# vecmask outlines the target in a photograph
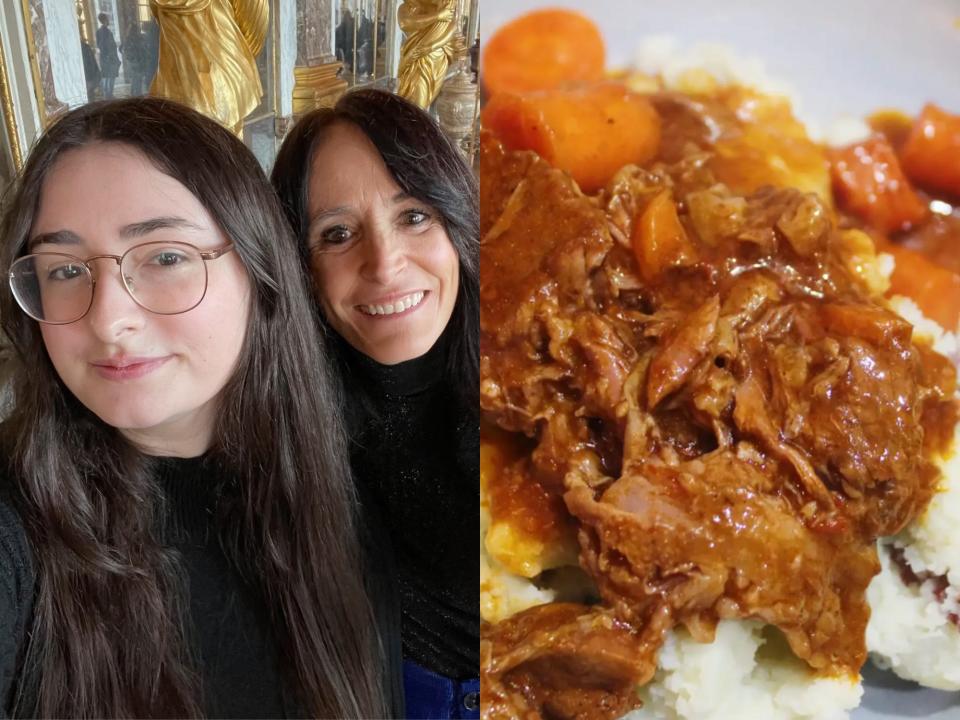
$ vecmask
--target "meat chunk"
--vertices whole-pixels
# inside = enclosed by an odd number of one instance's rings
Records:
[[[559,720],[614,720],[640,705],[635,688],[649,681],[655,671],[655,652],[665,625],[647,627],[642,632],[618,619],[610,612],[579,605],[556,603],[530,609],[490,628],[481,642],[481,686],[484,699],[483,720],[503,720],[520,717],[541,717]]]
[[[582,562],[598,583],[603,599],[621,616],[642,627],[661,611],[698,629],[714,627],[719,618],[758,618],[782,628],[795,653],[815,668],[837,671],[860,666],[865,658],[864,633],[869,612],[865,599],[866,585],[879,568],[874,548],[862,545],[850,530],[830,535],[809,528],[786,499],[776,494],[769,476],[729,451],[720,451],[672,468],[654,463],[631,468],[597,497],[589,486],[574,484],[565,497],[569,509],[581,524]]]

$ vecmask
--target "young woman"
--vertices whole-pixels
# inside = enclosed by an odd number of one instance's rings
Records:
[[[477,518],[479,465],[478,344],[479,340],[478,197],[474,175],[431,118],[415,106],[388,92],[365,90],[347,94],[335,107],[308,114],[292,129],[279,154],[272,177],[301,244],[303,259],[312,271],[321,319],[332,332],[348,401],[353,468],[365,497],[379,512],[392,539],[400,597],[407,715],[422,718],[477,717],[479,639]]]
[[[0,483],[0,688],[9,714],[51,717],[378,717],[387,714],[382,656],[361,566],[354,498],[323,337],[312,320],[306,278],[277,200],[251,153],[216,122],[168,101],[144,98],[81,107],[59,120],[36,145],[4,215],[1,267],[9,281],[0,292],[0,318],[16,353],[12,413],[0,431],[6,463]]]

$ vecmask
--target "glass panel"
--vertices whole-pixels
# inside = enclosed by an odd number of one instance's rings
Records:
[[[335,47],[336,57],[344,63],[343,77],[352,85],[368,84],[388,74],[386,65],[387,55],[386,51],[388,26],[387,19],[389,3],[384,0],[341,0],[336,12]]]

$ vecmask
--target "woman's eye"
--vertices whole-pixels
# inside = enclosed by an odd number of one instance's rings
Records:
[[[425,211],[417,209],[413,209],[403,212],[402,219],[405,225],[417,226],[429,221],[431,217],[430,214]]]
[[[81,266],[74,264],[64,265],[52,268],[48,273],[48,278],[52,280],[62,281],[75,279],[83,274],[84,270]]]
[[[321,245],[339,245],[349,241],[353,238],[354,234],[349,228],[343,225],[337,225],[326,229],[320,233]]]
[[[173,252],[161,252],[154,256],[152,263],[160,266],[167,267],[174,266],[183,262],[185,258],[181,254]]]

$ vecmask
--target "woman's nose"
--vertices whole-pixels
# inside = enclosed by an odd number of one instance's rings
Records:
[[[125,287],[117,263],[101,259],[98,267],[94,269],[95,284],[91,306],[85,319],[97,338],[105,343],[113,343],[128,333],[141,329],[144,324],[146,311],[137,304]]]
[[[406,264],[405,249],[401,238],[397,237],[397,233],[387,230],[378,230],[369,234],[365,240],[363,273],[368,280],[382,284],[389,284],[399,273]]]

